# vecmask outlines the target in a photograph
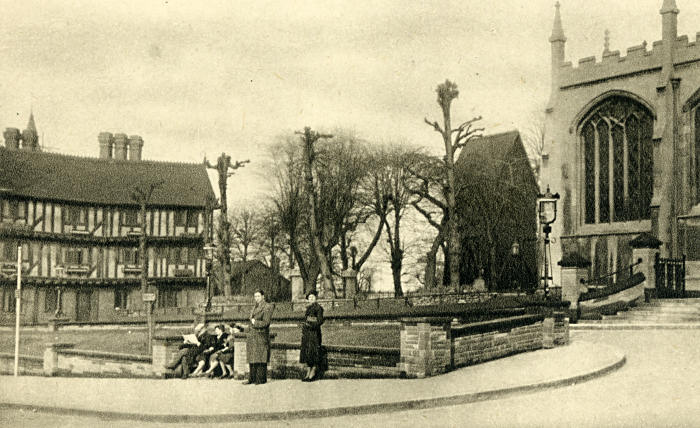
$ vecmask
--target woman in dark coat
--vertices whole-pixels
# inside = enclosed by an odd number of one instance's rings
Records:
[[[310,291],[306,297],[309,304],[306,309],[304,322],[302,325],[302,335],[300,357],[300,362],[307,365],[307,369],[306,374],[302,380],[306,382],[316,380],[322,369],[323,358],[322,353],[322,337],[321,326],[324,322],[323,313],[323,308],[316,302],[317,294],[315,291]]]
[[[250,327],[247,331],[246,348],[247,359],[249,364],[250,374],[249,379],[243,384],[264,384],[267,380],[267,367],[270,357],[270,342],[269,327],[274,309],[273,305],[265,301],[263,290],[257,290],[254,294],[255,305],[251,312],[250,319]]]
[[[219,358],[223,350],[227,348],[227,341],[229,336],[224,325],[220,324],[215,327],[215,343],[213,352],[209,355],[209,369],[203,373],[207,376],[212,377],[214,376],[214,371],[219,365]],[[222,374],[224,375],[227,373],[224,367],[222,367]]]

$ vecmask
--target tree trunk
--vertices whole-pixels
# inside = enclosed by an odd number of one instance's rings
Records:
[[[401,279],[402,272],[403,250],[401,247],[400,232],[400,211],[396,206],[394,209],[394,225],[393,242],[390,241],[391,251],[391,264],[394,287],[395,297],[403,297],[402,282],[402,277]]]
[[[140,275],[142,296],[151,291],[147,280],[148,270],[147,264],[146,229],[146,201],[142,201],[140,208],[141,232],[139,236],[139,245],[138,260],[141,271]],[[152,347],[154,331],[154,326],[152,313],[153,309],[153,302],[144,300],[143,305],[147,315],[148,345],[149,354],[152,350]]]
[[[443,136],[446,151],[445,162],[447,181],[447,194],[445,195],[448,207],[447,238],[449,250],[450,284],[453,288],[459,288],[460,240],[457,226],[456,203],[456,187],[454,171],[454,151],[452,145],[452,133],[449,103],[443,107],[443,117],[444,121]]]
[[[441,241],[443,240],[443,236],[442,231],[439,231],[433,242],[429,251],[426,255],[425,280],[425,287],[429,289],[435,288],[437,286],[436,281],[436,269],[437,265],[436,261],[437,253],[440,247]]]
[[[312,245],[318,259],[322,276],[322,287],[319,294],[323,295],[325,291],[333,289],[332,279],[328,260],[322,246],[318,218],[318,210],[314,185],[313,182],[313,143],[310,129],[306,127],[304,137],[305,177],[305,189],[311,210],[310,226],[311,230]]]

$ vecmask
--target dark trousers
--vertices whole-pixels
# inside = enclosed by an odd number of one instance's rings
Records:
[[[263,384],[267,382],[267,363],[252,363],[254,364],[249,364],[249,368],[250,372],[249,377],[249,383]]]

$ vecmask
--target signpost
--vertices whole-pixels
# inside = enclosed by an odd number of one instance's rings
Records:
[[[19,373],[19,353],[20,331],[21,302],[21,276],[22,248],[20,244],[17,253],[17,276],[16,301],[15,312],[16,310],[15,341],[14,368],[14,376],[17,377]]]
[[[155,302],[156,298],[156,294],[154,293],[144,293],[143,296],[143,301],[146,302]]]

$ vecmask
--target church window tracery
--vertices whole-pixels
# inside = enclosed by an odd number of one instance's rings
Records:
[[[650,206],[653,188],[653,153],[652,140],[653,118],[646,108],[633,100],[623,97],[611,97],[596,106],[582,123],[581,131],[583,158],[583,177],[584,223],[589,224],[618,222],[647,219],[651,218]]]

